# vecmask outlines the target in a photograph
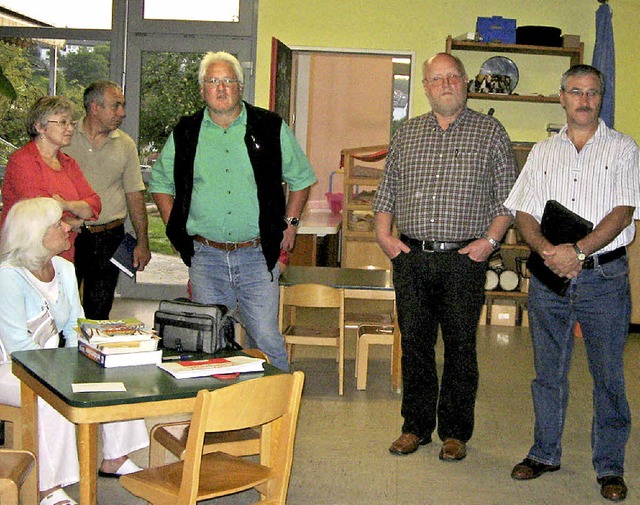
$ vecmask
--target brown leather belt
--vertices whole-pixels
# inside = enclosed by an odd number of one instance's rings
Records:
[[[92,233],[98,233],[106,231],[111,230],[119,226],[124,225],[125,219],[121,218],[104,224],[98,225],[89,225],[85,224],[83,228]]]
[[[218,242],[212,241],[206,238],[199,235],[195,235],[194,238],[195,240],[208,246],[226,251],[235,251],[233,250],[249,247],[257,247],[260,243],[260,238],[256,238],[245,242]]]

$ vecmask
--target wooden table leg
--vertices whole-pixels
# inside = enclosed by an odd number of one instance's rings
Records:
[[[39,490],[38,481],[38,423],[37,396],[33,390],[21,382],[21,400],[22,422],[22,448],[31,452],[36,456],[36,464],[31,471],[36,475],[35,482]],[[37,505],[39,494],[31,489],[31,492],[25,493],[25,505]],[[28,486],[34,486],[30,482]],[[35,498],[35,502],[29,501]]]
[[[97,505],[97,424],[77,424],[78,453],[80,468],[80,481],[79,485],[80,495],[80,505]]]

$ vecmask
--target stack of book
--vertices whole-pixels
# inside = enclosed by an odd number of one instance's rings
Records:
[[[85,356],[106,368],[152,364],[159,364],[162,359],[162,350],[157,350],[159,339],[154,332],[137,319],[131,318],[116,320],[95,320],[80,318],[78,322],[79,335],[78,342],[78,351]]]

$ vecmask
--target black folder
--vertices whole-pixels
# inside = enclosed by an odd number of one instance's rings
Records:
[[[556,245],[568,243],[572,244],[583,238],[593,230],[593,223],[573,212],[555,200],[550,200],[546,203],[541,222],[541,231],[543,235],[551,244]],[[544,264],[543,258],[532,250],[527,263],[528,270],[550,289],[563,297],[566,292],[571,279],[558,276]]]

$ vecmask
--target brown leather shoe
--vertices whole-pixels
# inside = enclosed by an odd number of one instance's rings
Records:
[[[618,476],[607,476],[596,479],[601,486],[601,495],[608,500],[616,502],[624,500],[627,494],[627,487],[622,477]]]
[[[421,438],[413,433],[402,433],[400,437],[392,443],[388,451],[396,455],[403,455],[410,454],[416,451],[420,445],[428,444],[431,440],[426,438]]]
[[[560,465],[550,465],[537,462],[526,457],[522,462],[516,465],[512,470],[511,477],[516,480],[529,480],[534,479],[547,472],[553,472],[560,469]]]
[[[453,438],[449,438],[444,440],[439,456],[439,459],[445,461],[456,461],[464,459],[466,456],[466,443],[462,441]]]

